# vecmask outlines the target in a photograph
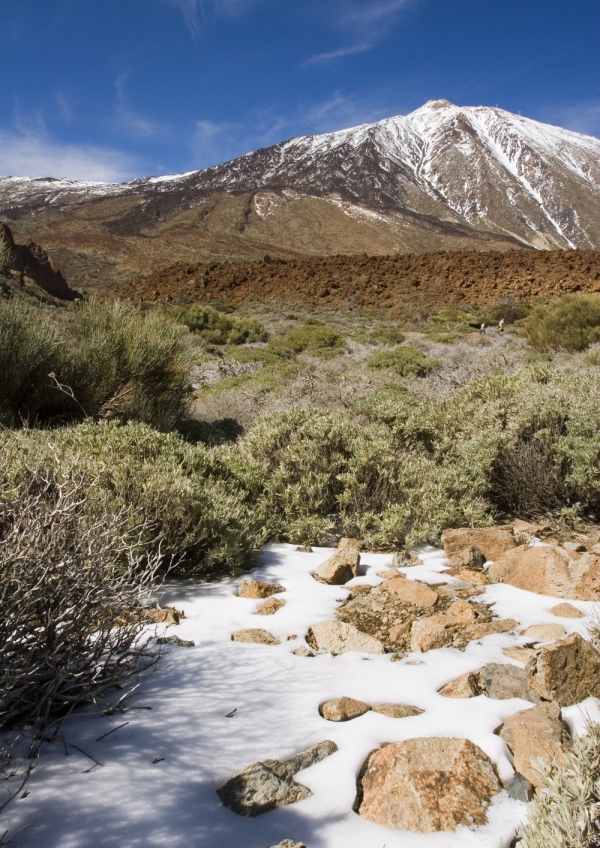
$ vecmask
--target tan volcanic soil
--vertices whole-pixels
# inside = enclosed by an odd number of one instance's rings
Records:
[[[287,260],[265,257],[264,261],[230,262],[192,265],[180,263],[147,276],[114,286],[109,294],[137,301],[209,301],[215,299],[225,299],[235,303],[276,301],[302,303],[308,307],[340,308],[356,306],[364,308],[387,308],[394,314],[408,308],[428,308],[466,304],[483,307],[495,305],[499,298],[510,296],[523,303],[533,303],[554,298],[569,292],[600,292],[600,251],[522,251],[503,252],[459,251],[391,256],[349,256],[315,257]]]

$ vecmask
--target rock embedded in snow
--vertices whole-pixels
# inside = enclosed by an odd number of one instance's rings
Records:
[[[557,617],[574,618],[580,618],[585,616],[581,611],[571,604],[564,602],[553,607],[548,611]]]
[[[487,578],[485,572],[468,569],[462,569],[455,573],[456,578],[473,586],[482,586],[487,584]]]
[[[216,791],[223,804],[239,815],[249,817],[253,817],[309,797],[313,794],[309,789],[295,782],[293,778],[296,773],[317,763],[337,750],[337,744],[327,740],[282,762],[270,759],[252,764],[229,780]]]
[[[175,626],[180,623],[180,619],[185,618],[184,612],[173,608],[166,607],[164,608],[154,609],[152,608],[144,610],[144,617],[153,623],[158,624],[165,624],[168,626]]]
[[[600,557],[594,554],[569,551],[558,545],[530,546],[520,546],[508,551],[499,559],[491,565],[488,571],[489,580],[506,583],[521,589],[545,595],[578,600],[595,601],[600,599]]]
[[[500,792],[502,788],[493,764],[480,748],[467,739],[439,738],[413,738],[400,743],[389,744],[370,754],[362,768],[359,778],[359,793],[356,806],[359,815],[386,827],[423,833],[455,830],[458,825],[486,824],[486,809],[493,796]]]
[[[515,541],[511,530],[504,527],[487,527],[472,529],[474,528],[451,529],[443,531],[441,539],[446,555],[449,559],[458,554],[462,553],[465,549],[478,548],[483,554],[486,560],[496,560],[506,551],[515,546]]]
[[[243,598],[262,599],[268,598],[273,595],[278,593],[285,592],[285,588],[278,584],[267,583],[254,580],[242,582],[239,588],[238,596]]]
[[[588,697],[600,697],[600,653],[578,633],[573,633],[565,638],[544,646],[537,650],[529,661],[526,669],[530,687],[546,700],[555,701],[562,707],[577,704]]]
[[[234,632],[231,637],[231,640],[235,642],[263,644],[268,645],[279,645],[280,641],[272,634],[263,629],[258,628],[256,629],[246,629]]]
[[[514,646],[516,647],[508,647],[503,649],[503,654],[509,658],[517,661],[526,665],[535,652],[534,648]]]
[[[312,626],[309,630],[305,641],[315,650],[328,652],[334,655],[338,655],[350,651],[354,651],[377,654],[384,654],[384,646],[381,641],[361,631],[353,625],[340,621],[325,621]]]
[[[526,670],[510,664],[489,663],[479,670],[461,675],[453,681],[440,689],[438,694],[453,698],[469,698],[484,694],[488,697],[495,700],[502,700],[517,698],[537,703],[541,700],[539,695],[529,686]]]
[[[446,697],[459,699],[475,697],[482,694],[479,679],[479,671],[464,673],[438,690],[438,694]]]
[[[533,799],[534,791],[534,787],[530,780],[517,771],[510,780],[505,784],[505,788],[510,798],[527,803]]]
[[[393,578],[400,577],[405,577],[405,575],[397,568],[394,567],[380,572],[377,572],[377,576],[385,580],[389,580]]]
[[[338,550],[330,557],[321,564],[313,576],[315,580],[332,585],[343,585],[358,575],[358,571],[360,560],[360,554],[352,547],[347,547]]]
[[[563,638],[567,635],[563,625],[557,624],[537,624],[530,626],[520,634],[522,636],[537,641],[555,641]]]
[[[256,611],[256,614],[261,615],[271,615],[277,612],[281,608],[286,605],[286,601],[275,597],[270,597],[261,604]]]
[[[313,551],[312,547],[303,545],[301,545],[296,547],[296,552],[307,553],[312,553]]]
[[[372,706],[372,711],[391,718],[403,718],[417,716],[423,713],[425,711],[415,706],[404,704],[377,704]]]
[[[313,657],[316,655],[305,646],[301,645],[300,647],[293,651],[293,655],[304,657]]]
[[[343,697],[339,699],[326,702],[320,706],[319,711],[322,717],[328,721],[343,722],[351,720],[360,716],[371,710],[371,706],[364,702],[347,697]]]
[[[431,607],[435,605],[439,599],[439,595],[427,585],[418,581],[409,580],[402,576],[386,580],[382,585],[383,589],[396,595],[403,600],[407,602],[418,606]]]
[[[518,698],[536,703],[540,701],[539,695],[530,687],[526,670],[510,664],[488,663],[479,673],[479,680],[482,691],[490,698],[497,700],[504,700],[514,698]]]
[[[181,647],[195,647],[195,642],[192,640],[184,640],[179,637],[175,635],[170,636],[157,638],[156,643],[159,644],[172,644]]]
[[[392,568],[403,568],[423,565],[421,559],[415,554],[408,551],[398,551],[393,554],[392,563]]]
[[[563,720],[559,705],[553,702],[540,704],[533,708],[518,712],[508,718],[500,728],[499,735],[506,743],[513,754],[515,770],[523,775],[536,787],[540,787],[542,783],[540,773],[536,769],[534,762],[538,758],[548,765],[555,765],[565,761],[565,748],[570,742],[570,735],[567,727]]]
[[[486,560],[485,556],[477,546],[472,545],[450,556],[448,565],[453,570],[460,571],[463,569],[468,569],[477,571],[481,571]]]

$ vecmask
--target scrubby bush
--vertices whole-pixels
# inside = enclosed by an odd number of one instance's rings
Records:
[[[528,823],[520,829],[518,848],[589,848],[593,848],[600,843],[600,833],[598,825],[600,814],[600,772],[598,766],[600,759],[600,724],[589,724],[584,735],[575,740],[573,747],[566,753],[565,762],[550,768],[539,762],[542,779],[542,786],[529,808]]]
[[[68,344],[63,348],[59,379],[68,386],[80,410],[88,417],[114,418],[143,421],[165,430],[171,429],[186,409],[189,384],[190,351],[176,325],[166,320],[158,310],[142,313],[123,303],[104,305],[91,303],[80,306],[68,328]]]
[[[0,446],[0,597],[3,612],[0,621],[0,732],[28,726],[32,756],[45,735],[80,705],[101,702],[105,693],[139,670],[148,641],[140,638],[143,626],[140,606],[152,588],[160,554],[148,555],[147,540],[153,529],[146,523],[133,523],[130,506],[117,506],[97,488],[96,481],[77,469],[63,475],[59,470],[23,469],[15,478],[7,473],[18,445],[11,437]]]
[[[60,339],[57,327],[43,312],[37,312],[34,316],[17,303],[0,301],[0,421],[6,424],[22,420],[34,423],[40,410],[49,400],[50,396],[59,394],[50,388],[49,374],[57,368]]]
[[[302,326],[288,333],[273,339],[269,344],[269,349],[278,356],[284,358],[290,358],[304,351],[315,356],[328,357],[342,352],[345,347],[345,340],[338,332],[316,320],[309,320]]]
[[[126,503],[131,509],[131,522],[146,522],[156,529],[148,541],[150,551],[160,543],[164,556],[175,558],[187,573],[206,574],[216,570],[234,570],[252,564],[254,552],[269,538],[269,523],[263,521],[250,499],[254,469],[242,469],[233,461],[234,449],[222,448],[207,449],[203,444],[191,444],[176,434],[161,433],[142,423],[89,422],[75,427],[0,433],[0,440],[10,440],[15,447],[6,471],[15,480],[26,468],[53,469],[55,473],[70,474],[77,470],[96,480],[98,494],[107,497],[117,512]]]
[[[266,337],[265,331],[257,321],[249,318],[239,318],[212,307],[200,304],[193,304],[188,306],[177,307],[172,313],[173,318],[178,322],[186,326],[192,332],[198,335],[211,345],[233,345],[264,341]]]
[[[377,351],[370,356],[368,363],[369,368],[380,370],[388,369],[403,377],[411,375],[424,376],[435,366],[421,351],[409,346],[402,346],[389,350]]]
[[[0,276],[7,276],[9,272],[13,259],[12,251],[8,244],[4,239],[0,238]]]
[[[142,312],[124,304],[105,305],[89,303],[77,307],[71,321],[61,328],[44,310],[29,311],[21,304],[0,302],[0,419],[6,424],[63,423],[87,417],[145,421],[161,429],[170,429],[188,407],[190,348],[183,336],[183,331],[155,310]]]
[[[563,349],[570,352],[581,351],[600,339],[600,297],[593,295],[567,295],[546,306],[540,306],[533,310],[524,322],[524,332],[530,344],[539,350]]]
[[[405,336],[399,328],[394,326],[388,326],[379,329],[373,332],[370,337],[371,342],[387,345],[401,345],[405,340]]]

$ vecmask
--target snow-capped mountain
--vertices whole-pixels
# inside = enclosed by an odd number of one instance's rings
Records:
[[[373,244],[371,252],[421,251],[450,246],[468,246],[511,247],[600,249],[600,140],[544,124],[492,107],[458,107],[441,100],[431,101],[410,114],[323,135],[295,138],[245,155],[216,167],[180,175],[140,179],[117,185],[58,180],[32,180],[16,177],[0,178],[0,215],[28,229],[51,214],[54,236],[67,219],[92,201],[96,205],[93,220],[114,237],[157,236],[183,214],[188,235],[195,225],[200,242],[207,227],[228,243],[214,255],[251,255],[253,250],[323,253],[365,251]],[[221,214],[226,200],[245,196],[230,214]],[[326,217],[331,219],[325,244],[318,241]],[[348,218],[348,232],[336,242],[334,231],[343,229]],[[319,226],[312,230],[311,216],[319,218]],[[176,227],[170,226],[171,237],[177,240]],[[214,209],[220,208],[220,225]]]

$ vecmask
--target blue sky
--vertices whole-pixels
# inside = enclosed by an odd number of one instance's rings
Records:
[[[459,105],[491,105],[589,134],[600,135],[600,0],[354,0],[2,0],[0,43],[3,58],[0,103],[0,173],[119,181],[137,176],[180,172],[205,167],[293,136],[329,131],[412,111],[430,99],[445,98]]]

